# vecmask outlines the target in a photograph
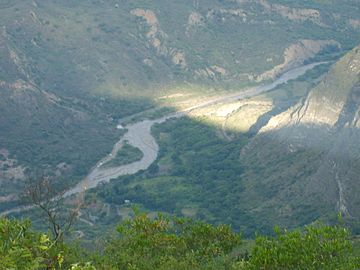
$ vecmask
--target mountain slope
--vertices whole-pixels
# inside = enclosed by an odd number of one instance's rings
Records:
[[[283,222],[294,225],[294,220],[305,222],[309,222],[316,218],[334,215],[337,211],[349,218],[359,218],[359,195],[360,151],[359,142],[360,134],[359,130],[360,92],[360,47],[357,47],[335,64],[314,89],[300,102],[286,111],[272,118],[268,123],[242,151],[242,160],[248,167],[247,181],[249,186],[248,200],[253,195],[264,202],[258,208],[259,213],[269,217],[274,215]],[[264,213],[270,208],[274,208],[271,213]]]
[[[269,76],[259,76],[276,65],[300,63],[320,55],[328,57],[337,52],[340,45],[346,50],[356,45],[359,41],[360,28],[356,26],[357,12],[359,8],[356,1],[332,1],[332,5],[319,4],[315,1],[294,1],[283,4],[272,3],[281,1],[184,1],[180,2],[159,0],[153,1],[105,1],[101,0],[61,1],[13,0],[0,5],[0,21],[3,26],[0,38],[15,48],[18,53],[25,56],[29,72],[35,82],[40,86],[63,94],[80,96],[84,94],[118,95],[130,97],[139,96],[158,96],[185,82],[200,85],[204,84],[224,88],[252,83],[255,78],[267,80]]]
[[[27,66],[23,64],[21,58],[10,46],[0,43],[2,59],[0,59],[1,75],[6,80],[0,80],[0,122],[1,130],[0,134],[1,186],[0,196],[9,196],[14,199],[13,192],[16,196],[22,191],[26,177],[42,174],[54,175],[62,182],[60,186],[64,187],[82,178],[95,163],[112,148],[112,143],[120,133],[110,126],[111,122],[106,120],[105,114],[96,116],[92,111],[86,109],[86,103],[77,105],[75,100],[64,99],[48,91],[40,89],[32,80],[27,70]]]

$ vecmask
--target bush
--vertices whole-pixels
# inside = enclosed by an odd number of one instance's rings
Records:
[[[24,270],[47,269],[91,270],[101,269],[148,270],[179,270],[196,269],[219,270],[223,269],[242,270],[298,270],[302,269],[311,270],[350,270],[360,269],[360,257],[354,254],[349,232],[345,229],[337,226],[314,225],[306,227],[304,231],[298,230],[287,232],[276,228],[276,237],[257,236],[252,253],[248,254],[249,247],[244,249],[240,244],[240,235],[232,231],[230,227],[225,225],[213,226],[209,224],[181,218],[168,218],[160,215],[154,219],[150,219],[146,214],[141,214],[117,227],[118,235],[110,239],[104,246],[104,250],[91,254],[76,245],[52,241],[46,234],[36,232],[31,229],[29,221],[20,221],[4,219],[0,219],[0,270],[11,269]]]
[[[26,221],[22,222],[14,220],[0,219],[0,269],[16,269],[21,270],[40,269],[56,265],[60,265],[62,260],[61,254],[58,254],[51,259],[49,255],[51,251],[51,244],[50,240],[46,234],[37,233],[30,230],[30,222]]]
[[[0,218],[0,270],[10,270],[8,269],[25,270],[52,269],[92,270],[96,269],[88,263],[83,263],[83,261],[87,256],[85,252],[74,245],[70,245],[60,242],[53,241],[47,234],[37,232],[32,230],[30,221],[27,220],[23,221],[12,220]],[[73,264],[78,261],[82,263]]]
[[[351,243],[349,240],[349,233],[345,228],[334,226],[315,225],[306,227],[304,232],[297,230],[291,232],[283,231],[276,229],[276,237],[272,238],[261,236],[257,237],[256,244],[249,262],[249,269],[268,269],[266,270],[290,269],[294,270],[301,269],[315,270],[348,269],[360,269],[359,258],[353,256]]]
[[[228,257],[232,250],[240,244],[240,236],[232,231],[228,226],[222,225],[215,227],[208,224],[193,221],[186,219],[169,219],[160,215],[154,220],[149,219],[144,213],[118,227],[119,238],[114,240],[108,245],[105,255],[105,260],[102,264],[103,269],[202,269],[207,266],[210,269],[224,269],[230,262]]]

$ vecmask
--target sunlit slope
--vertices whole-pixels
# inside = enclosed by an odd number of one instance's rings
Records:
[[[242,160],[248,167],[247,180],[248,190],[246,199],[251,200],[255,198],[260,202],[254,215],[264,215],[271,219],[278,219],[289,223],[300,222],[308,222],[319,217],[330,216],[337,212],[341,212],[347,219],[359,218],[359,195],[360,152],[359,143],[360,134],[359,130],[360,90],[360,49],[357,47],[335,64],[328,73],[310,93],[300,102],[286,111],[272,118],[266,126],[261,129],[259,133],[242,151]]]
[[[358,6],[357,1],[332,1],[332,5],[310,1],[302,4],[302,1],[274,4],[281,1],[165,1],[161,0],[151,1],[54,1],[26,1],[15,0],[3,2],[0,7],[0,20],[2,27],[1,39],[23,58],[23,63],[29,71],[32,79],[39,85],[57,92],[80,96],[82,92],[131,96],[158,96],[164,92],[170,91],[180,83],[202,84],[225,88],[247,84],[264,79],[270,79],[286,68],[309,60],[315,57],[325,57],[337,52],[342,48],[347,49],[359,42]]]

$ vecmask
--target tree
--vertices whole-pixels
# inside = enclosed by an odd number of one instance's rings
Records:
[[[31,204],[41,209],[47,220],[49,224],[49,227],[52,233],[54,242],[56,243],[63,240],[64,234],[68,232],[77,218],[80,210],[83,204],[82,202],[82,198],[79,199],[74,209],[69,209],[64,205],[63,200],[63,196],[66,191],[57,192],[53,186],[51,181],[49,177],[44,177],[37,181],[31,181],[27,186],[24,193],[26,200]]]

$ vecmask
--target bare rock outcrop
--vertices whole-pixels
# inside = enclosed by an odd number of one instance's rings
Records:
[[[350,19],[349,18],[348,23],[352,28],[356,29],[360,29],[360,20],[358,19]]]
[[[360,68],[360,48],[357,48],[350,54],[345,57],[332,68],[319,85],[310,92],[304,101],[300,102],[289,110],[271,119],[267,126],[262,129],[262,132],[282,128],[289,125],[297,125],[301,124],[306,125],[311,124],[322,125],[326,125],[333,128],[339,120],[346,105],[352,98],[357,99],[358,97],[355,93],[351,93],[359,80]],[[356,118],[351,121],[356,121]]]
[[[168,36],[161,28],[158,19],[156,15],[153,11],[138,8],[131,10],[131,15],[141,18],[145,21],[149,28],[148,32],[146,33],[146,37],[149,45],[154,48],[159,56],[163,56],[167,57],[171,60],[174,65],[178,65],[184,69],[187,67],[185,53],[179,49],[168,46],[167,43]]]
[[[10,182],[17,181],[21,180],[21,181],[25,179],[25,169],[23,166],[19,165],[16,159],[10,158],[9,154],[10,154],[8,150],[6,149],[0,149],[0,185],[4,184],[4,182]]]
[[[315,9],[293,8],[288,7],[284,5],[276,4],[270,4],[268,1],[264,0],[259,0],[258,2],[266,11],[270,12],[274,12],[280,15],[285,18],[293,21],[298,22],[310,21],[321,26],[325,26],[324,25],[321,20],[320,12],[319,11]]]
[[[303,65],[305,61],[312,58],[322,50],[327,47],[332,46],[338,49],[342,46],[336,41],[332,40],[311,40],[305,39],[291,45],[285,49],[284,54],[284,61],[282,64],[278,65],[271,69],[261,74],[256,77],[256,81],[261,81],[276,78],[280,74],[298,66]]]
[[[218,9],[212,9],[207,13],[206,18],[209,19],[213,19],[218,16],[219,16],[224,20],[225,20],[225,16],[229,16],[236,17],[240,18],[244,23],[245,21],[246,23],[248,14],[242,9],[225,9],[222,8]]]
[[[201,26],[205,24],[205,18],[199,13],[194,11],[192,12],[191,12],[188,18],[186,29],[186,35],[189,36],[192,29],[196,27]]]
[[[216,81],[221,78],[226,78],[229,74],[229,73],[225,68],[215,65],[201,69],[195,70],[194,73],[197,78],[205,78],[210,79]]]

